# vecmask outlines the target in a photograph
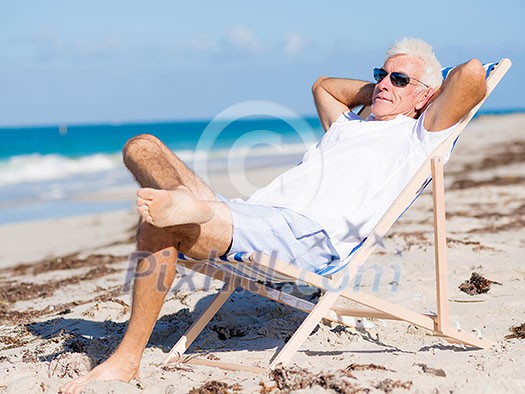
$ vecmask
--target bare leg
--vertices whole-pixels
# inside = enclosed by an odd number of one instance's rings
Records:
[[[142,223],[139,227],[137,242],[137,249],[153,253],[138,263],[133,293],[132,311],[127,330],[119,346],[110,358],[87,374],[68,383],[59,390],[63,393],[79,393],[87,383],[97,380],[116,380],[129,381],[138,375],[141,357],[161,309],[162,304],[174,278],[178,250],[198,258],[208,256],[212,250],[222,255],[229,246],[232,234],[231,216],[227,206],[215,201],[215,193],[195,176],[178,158],[155,138],[150,136],[142,136],[131,140],[124,149],[124,161],[142,187],[172,190],[184,185],[199,200],[209,200],[213,208],[213,217],[204,223],[179,225],[165,228],[158,228],[148,223]]]
[[[166,294],[171,287],[175,273],[176,252],[174,248],[166,248],[140,261],[137,266],[133,292],[132,311],[127,331],[122,341],[110,358],[85,375],[68,383],[59,389],[61,393],[79,393],[84,386],[92,381],[119,380],[127,382],[134,378],[138,377],[139,368],[141,357],[159,313]]]

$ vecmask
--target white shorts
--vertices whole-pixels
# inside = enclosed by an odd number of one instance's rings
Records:
[[[217,200],[226,204],[230,209],[233,222],[233,237],[231,246],[227,254],[241,252],[262,252],[270,255],[274,253],[277,259],[288,262],[312,272],[318,273],[326,269],[331,263],[339,261],[339,256],[325,230],[316,222],[300,214],[286,208],[249,203],[239,199],[228,199],[217,193]]]

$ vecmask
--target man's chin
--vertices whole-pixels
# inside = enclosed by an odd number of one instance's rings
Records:
[[[386,103],[381,102],[379,103],[377,102],[371,106],[371,112],[377,120],[381,120],[391,114],[390,106]]]

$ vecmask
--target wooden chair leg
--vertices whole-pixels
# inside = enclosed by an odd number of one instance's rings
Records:
[[[167,364],[172,359],[180,357],[189,347],[217,312],[228,299],[235,289],[235,288],[232,278],[226,282],[207,308],[191,326],[175,345],[165,359],[164,358],[163,364]]]
[[[296,331],[279,353],[275,356],[270,365],[270,368],[274,368],[279,364],[287,364],[299,348],[308,337],[315,327],[322,319],[325,314],[330,310],[337,300],[340,295],[340,291],[327,291],[321,298]]]
[[[434,229],[435,254],[436,286],[437,308],[436,331],[441,332],[448,330],[449,324],[448,293],[448,281],[446,231],[444,184],[443,163],[443,158],[438,156],[431,159],[431,165],[433,181]]]

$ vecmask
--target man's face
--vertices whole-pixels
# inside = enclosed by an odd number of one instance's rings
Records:
[[[398,87],[392,84],[390,74],[377,83],[374,89],[372,101],[371,111],[377,120],[387,120],[394,119],[397,115],[402,114],[411,117],[415,117],[419,109],[423,107],[427,100],[427,97],[432,93],[432,89],[428,89],[418,81],[411,79],[409,84],[403,87]],[[402,73],[416,79],[421,80],[423,74],[424,64],[422,60],[416,57],[404,55],[399,55],[388,59],[382,68],[389,73],[396,72]]]

